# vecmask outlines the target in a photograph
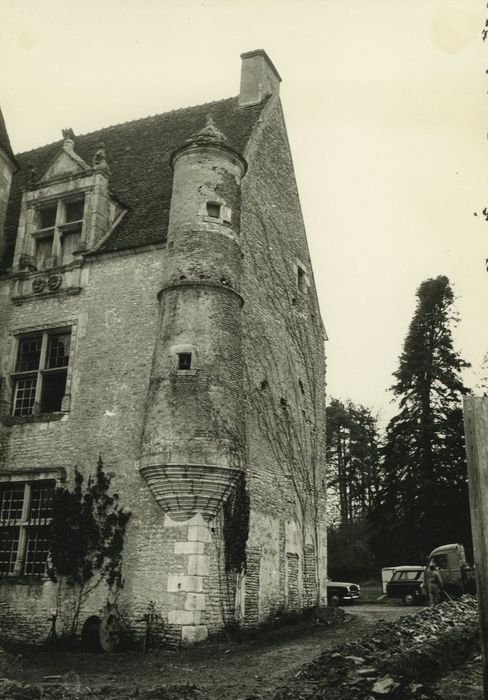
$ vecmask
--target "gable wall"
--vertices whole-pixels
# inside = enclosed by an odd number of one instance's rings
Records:
[[[178,605],[177,595],[169,590],[168,574],[188,573],[189,552],[203,552],[204,544],[190,542],[192,524],[164,526],[164,515],[138,473],[139,450],[158,314],[157,293],[160,289],[166,250],[161,249],[134,254],[101,257],[84,268],[85,285],[80,295],[35,299],[16,307],[9,299],[9,281],[0,283],[0,342],[1,374],[5,376],[11,369],[9,343],[12,330],[61,325],[73,322],[76,327],[76,339],[73,357],[71,412],[61,420],[10,425],[5,417],[1,426],[0,471],[63,467],[71,485],[76,465],[85,476],[94,473],[99,453],[103,457],[106,471],[113,473],[112,489],[119,494],[121,505],[132,512],[126,537],[124,553],[124,571],[125,585],[120,597],[120,611],[134,628],[143,629],[143,615],[152,600],[156,610],[167,617],[168,611]],[[55,586],[48,581],[0,578],[0,636],[31,642],[46,640],[49,630],[49,616],[55,608]],[[102,587],[89,599],[81,616],[81,623],[90,614],[98,614],[106,600],[106,592]],[[204,578],[190,580],[190,586],[197,586]],[[196,563],[204,565],[202,577],[208,567],[202,558]],[[212,622],[220,615],[216,609]]]
[[[280,412],[287,410],[295,439],[300,441],[307,433],[309,420],[316,421],[318,434],[318,481],[321,488],[325,469],[323,440],[325,428],[325,364],[322,328],[294,174],[280,105],[277,101],[268,114],[264,127],[252,144],[247,155],[249,170],[243,182],[243,207],[241,225],[244,257],[243,292],[245,303],[243,310],[243,332],[246,368],[246,400],[248,408],[249,473],[248,479],[253,507],[250,547],[261,550],[260,610],[265,614],[282,604],[294,607],[293,598],[301,605],[306,601],[303,580],[304,538],[310,542],[312,529],[311,512],[307,512],[304,527],[296,504],[305,497],[303,472],[295,468],[292,475],[288,465],[298,453],[284,440]],[[292,593],[287,554],[299,554],[298,570],[301,578],[298,600]],[[296,259],[305,265],[311,286],[305,293],[299,293],[296,286]],[[322,526],[323,543],[321,549],[322,575],[325,576],[325,520]],[[322,490],[320,508],[324,517],[325,485]],[[307,465],[312,461],[306,456],[301,465]],[[299,378],[305,388],[303,394],[299,384]],[[281,406],[281,398],[286,401],[286,409]]]

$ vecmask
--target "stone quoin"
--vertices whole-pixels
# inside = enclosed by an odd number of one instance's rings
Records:
[[[325,333],[320,315],[292,161],[279,95],[280,77],[265,51],[242,53],[241,90],[236,97],[119,124],[83,136],[63,128],[63,140],[15,156],[0,112],[0,537],[0,638],[41,643],[48,637],[58,587],[45,576],[49,553],[49,497],[57,483],[72,486],[75,467],[88,478],[101,455],[122,507],[131,512],[123,550],[123,585],[116,602],[125,626],[136,639],[144,634],[144,617],[149,607],[160,616],[162,636],[181,643],[198,642],[232,622],[251,627],[285,610],[294,611],[326,601],[325,464]],[[108,593],[101,585],[84,603],[79,623],[103,610]],[[232,518],[230,504],[247,493],[250,517]],[[232,551],[234,541],[244,542],[244,556]]]

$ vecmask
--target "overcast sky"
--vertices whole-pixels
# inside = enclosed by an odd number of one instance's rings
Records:
[[[264,47],[283,78],[281,91],[321,306],[328,336],[328,394],[367,404],[389,418],[392,410],[387,392],[414,309],[416,288],[425,278],[447,274],[455,289],[461,322],[456,333],[456,346],[477,372],[488,345],[488,275],[483,266],[488,253],[488,226],[480,212],[488,203],[486,50],[480,38],[487,11],[483,0],[180,0],[0,0],[0,99],[14,151],[19,152],[60,139],[62,127],[71,127],[79,134],[124,121],[238,94],[241,52]],[[473,386],[477,380],[472,372],[466,378]]]

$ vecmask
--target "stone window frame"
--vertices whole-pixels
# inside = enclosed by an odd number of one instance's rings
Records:
[[[9,421],[15,423],[34,422],[32,421],[46,422],[68,416],[71,406],[71,392],[74,357],[77,334],[77,321],[73,320],[68,321],[21,328],[13,330],[9,338],[10,351],[8,353],[10,357],[8,369],[8,390],[9,394],[6,398],[9,409]],[[70,331],[71,335],[70,340],[69,359],[66,368],[66,383],[60,411],[48,413],[43,413],[40,409],[40,399],[42,388],[42,380],[37,382],[34,409],[31,414],[21,416],[14,415],[15,405],[15,380],[19,375],[16,369],[19,345],[19,341],[30,336],[43,335],[43,343],[47,344],[49,335],[55,335],[64,331]],[[40,367],[35,371],[41,374],[47,370]],[[29,373],[34,374],[34,370]]]
[[[204,210],[203,214],[205,222],[225,224],[232,225],[232,209],[228,206],[223,203],[212,200],[207,200],[204,205]],[[218,216],[211,215],[209,212],[209,207],[214,207],[218,208]]]
[[[185,344],[173,345],[170,349],[170,355],[169,359],[170,365],[170,373],[175,376],[196,376],[198,364],[198,352],[196,347],[192,344]],[[179,355],[191,355],[191,369],[179,369]]]
[[[193,356],[192,358],[192,352],[185,351],[187,352],[177,352],[178,360],[178,365],[177,370],[188,370],[192,369],[192,364]]]
[[[52,238],[51,257],[52,264],[37,269],[41,271],[70,264],[73,260],[63,261],[63,237],[79,229],[79,249],[83,249],[84,231],[86,216],[86,191],[80,191],[43,198],[34,204],[34,214],[30,234],[33,245],[33,257],[37,262],[37,241]],[[77,203],[83,200],[83,218],[67,222],[67,206],[72,203]],[[41,211],[56,207],[55,224],[44,228],[40,228]]]
[[[48,564],[49,548],[47,535],[51,520],[50,510],[52,506],[54,491],[67,476],[63,467],[42,469],[16,470],[0,473],[0,579],[17,578],[46,578],[46,568]],[[6,493],[12,489],[22,493],[22,501],[20,517],[7,518],[7,502]],[[38,517],[33,516],[33,496],[36,490],[39,486]],[[8,538],[7,534],[10,530],[11,541],[10,558],[8,562],[10,570],[6,571]],[[41,487],[48,490],[47,504],[42,500],[45,495]],[[39,553],[37,548],[40,542],[45,544]],[[48,511],[43,517],[41,505]]]
[[[310,278],[309,278],[307,266],[303,263],[302,263],[297,257],[293,266],[295,281],[295,286],[297,291],[301,294],[305,294],[310,286]]]

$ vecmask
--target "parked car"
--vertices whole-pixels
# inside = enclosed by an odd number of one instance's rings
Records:
[[[354,602],[358,600],[360,596],[360,586],[356,584],[348,582],[339,582],[328,579],[327,584],[327,599],[328,605],[336,606]]]
[[[413,565],[411,566],[402,566],[396,567],[393,575],[386,585],[386,594],[388,598],[392,598],[401,599],[405,605],[418,605],[424,603],[427,597],[424,585],[424,574],[425,568],[421,566]]]

